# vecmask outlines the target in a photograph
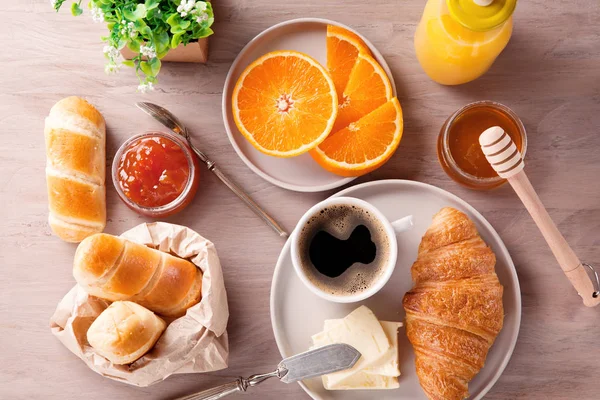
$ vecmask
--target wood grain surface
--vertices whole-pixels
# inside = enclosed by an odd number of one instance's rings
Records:
[[[443,87],[429,80],[417,63],[411,41],[425,2],[421,0],[306,0],[219,0],[214,3],[216,18],[208,65],[164,64],[156,92],[145,96],[135,92],[136,81],[132,71],[124,68],[118,76],[104,75],[101,37],[105,26],[92,23],[88,14],[74,19],[66,8],[57,15],[46,0],[0,1],[2,49],[0,81],[0,265],[0,399],[163,399],[226,382],[227,378],[270,370],[280,359],[269,320],[269,295],[272,272],[283,242],[213,176],[206,174],[192,206],[167,221],[191,227],[215,242],[222,261],[230,304],[230,369],[209,374],[177,376],[149,388],[134,388],[105,379],[91,371],[51,335],[48,321],[57,303],[74,283],[70,268],[75,247],[52,235],[47,222],[43,121],[53,103],[68,95],[84,95],[102,111],[108,123],[107,167],[117,147],[127,136],[159,126],[134,107],[134,102],[146,99],[168,107],[188,125],[199,144],[289,230],[311,205],[333,193],[301,194],[274,187],[251,172],[239,159],[226,138],[221,117],[221,94],[226,73],[239,50],[260,31],[278,22],[298,17],[322,17],[335,19],[360,31],[381,50],[393,71],[405,117],[404,137],[396,155],[382,168],[356,182],[393,178],[418,180],[444,188],[468,201],[489,220],[504,240],[516,265],[522,289],[523,315],[519,339],[510,363],[486,399],[600,399],[600,308],[584,308],[532,221],[509,185],[490,192],[475,192],[458,186],[445,175],[437,161],[435,143],[440,126],[451,113],[468,102],[485,99],[500,101],[518,112],[528,130],[529,146],[526,157],[528,175],[562,233],[583,261],[600,264],[600,3],[596,0],[520,1],[515,14],[515,32],[507,48],[484,78],[459,87]],[[147,219],[126,209],[108,181],[108,233],[118,234]],[[308,399],[299,386],[268,382],[245,397],[256,399]]]

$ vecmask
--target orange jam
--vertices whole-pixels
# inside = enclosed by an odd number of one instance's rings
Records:
[[[190,178],[192,164],[182,147],[174,141],[162,136],[145,136],[131,143],[124,151],[119,161],[117,175],[120,187],[125,196],[137,205],[148,208],[161,207],[173,202],[183,193]]]
[[[526,144],[525,130],[521,121],[508,107],[489,101],[482,101],[465,106],[448,119],[442,128],[438,141],[438,154],[441,165],[452,179],[468,187],[476,189],[489,189],[500,185],[506,181],[499,177],[487,160],[481,149],[479,142],[479,137],[483,131],[494,126],[500,126],[513,140],[520,151],[524,156]]]

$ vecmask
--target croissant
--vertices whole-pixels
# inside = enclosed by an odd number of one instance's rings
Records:
[[[406,312],[406,324],[407,336],[414,349],[417,376],[426,395],[433,400],[460,400],[468,397],[468,383],[483,367],[488,351],[502,327],[504,314],[502,301],[503,289],[495,273],[495,254],[480,237],[474,224],[464,213],[452,208],[443,208],[433,218],[433,222],[423,237],[418,250],[418,256],[410,272],[416,285],[403,297],[403,306]]]

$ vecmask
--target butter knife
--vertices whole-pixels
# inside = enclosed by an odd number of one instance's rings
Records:
[[[171,112],[164,108],[155,104],[146,102],[137,102],[136,106],[176,134],[183,136],[186,140],[191,148],[201,161],[207,166],[208,170],[212,172],[235,194],[258,216],[281,237],[287,237],[288,233],[283,229],[279,223],[257,204],[244,190],[221,171],[213,161],[209,159],[207,155],[201,151],[192,143],[190,134],[187,129]]]
[[[253,375],[248,378],[240,377],[236,380],[229,383],[200,392],[177,398],[176,400],[217,400],[234,393],[245,392],[249,388],[257,385],[269,378],[276,377],[285,383],[290,383],[343,370],[353,367],[361,355],[354,347],[346,344],[334,344],[318,348],[289,357],[280,362],[275,371],[263,374]]]

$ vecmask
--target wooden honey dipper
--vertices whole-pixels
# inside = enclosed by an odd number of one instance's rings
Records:
[[[490,164],[500,177],[507,179],[519,197],[537,225],[562,269],[571,283],[583,300],[584,304],[589,307],[597,306],[600,302],[600,282],[597,275],[592,266],[581,262],[560,232],[554,223],[531,184],[524,170],[524,163],[520,152],[509,135],[501,127],[495,126],[486,130],[480,135],[479,140],[482,150]],[[587,272],[586,267],[593,271],[596,281],[596,288]]]

